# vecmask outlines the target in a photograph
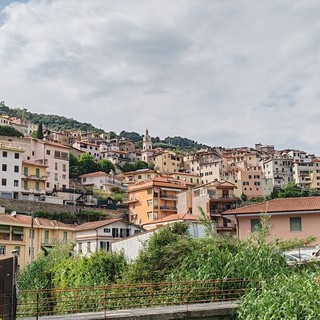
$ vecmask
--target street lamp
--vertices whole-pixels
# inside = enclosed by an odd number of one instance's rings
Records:
[[[18,260],[19,250],[15,248],[16,249],[12,250],[13,260],[13,265],[12,284],[12,319],[15,320],[16,320],[17,301],[17,278]]]

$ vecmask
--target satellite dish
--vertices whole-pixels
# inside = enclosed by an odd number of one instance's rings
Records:
[[[16,217],[17,212],[15,211],[13,211],[9,214],[14,217],[15,215]]]

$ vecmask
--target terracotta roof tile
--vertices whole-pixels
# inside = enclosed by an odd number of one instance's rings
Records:
[[[122,220],[124,219],[118,218],[114,219],[102,220],[91,222],[87,222],[82,224],[75,227],[75,231],[82,231],[87,230],[94,229],[107,225],[111,224],[118,221]]]
[[[299,197],[297,198],[283,198],[275,199],[268,201],[260,203],[234,209],[223,212],[223,215],[247,214],[266,213],[284,212],[293,211],[309,211],[320,210],[320,197]]]

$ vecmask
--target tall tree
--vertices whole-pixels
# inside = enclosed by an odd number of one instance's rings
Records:
[[[99,170],[98,164],[96,163],[91,155],[87,153],[83,153],[80,157],[78,162],[79,168],[79,174],[84,174],[94,172]]]
[[[38,126],[37,132],[37,136],[36,134],[37,139],[41,139],[42,140],[44,136],[43,133],[43,126],[41,122]]]

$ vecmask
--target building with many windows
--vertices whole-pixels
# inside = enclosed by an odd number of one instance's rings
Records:
[[[62,243],[66,243],[73,240],[73,236],[74,226],[65,224],[55,220],[50,220],[43,218],[32,218],[31,216],[16,214],[13,212],[10,214],[0,214],[0,260],[8,258],[12,256],[12,250],[17,249],[18,251],[18,261],[20,268],[24,267],[34,259],[41,250],[45,251],[49,248]]]
[[[128,186],[128,201],[126,202],[129,206],[129,222],[141,225],[160,219],[172,214],[177,214],[177,199],[176,195],[180,192],[188,189],[188,185],[183,181],[161,177],[155,177],[155,178],[146,180],[142,182],[134,184]]]
[[[21,190],[21,176],[22,158],[23,150],[17,147],[11,146],[10,143],[2,142],[0,144],[0,197],[4,198],[19,199]]]

